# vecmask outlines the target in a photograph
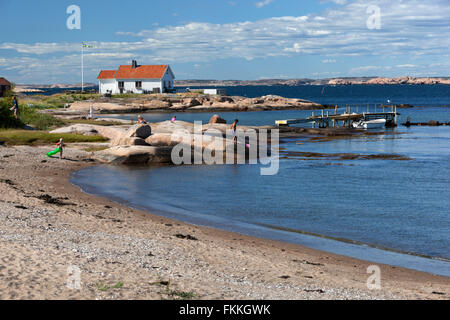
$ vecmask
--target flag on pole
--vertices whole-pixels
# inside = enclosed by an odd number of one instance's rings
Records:
[[[81,74],[82,82],[81,87],[82,93],[84,90],[84,48],[95,48],[94,46],[84,43],[82,43],[81,52]]]

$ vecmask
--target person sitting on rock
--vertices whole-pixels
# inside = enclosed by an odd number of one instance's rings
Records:
[[[141,116],[143,115],[139,115],[138,118],[138,123],[141,124],[147,124],[147,121]]]
[[[177,121],[176,116],[173,116],[171,120],[172,123],[175,123],[176,119]]]

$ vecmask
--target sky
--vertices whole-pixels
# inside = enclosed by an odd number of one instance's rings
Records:
[[[81,83],[81,42],[93,46],[84,50],[84,81],[94,83],[101,69],[117,69],[119,65],[129,64],[135,59],[140,64],[169,64],[178,79],[254,80],[272,78],[280,79],[299,78],[326,78],[372,76],[396,77],[406,75],[420,77],[450,76],[450,0],[273,0],[136,0],[132,1],[100,0],[50,0],[34,1],[0,0],[0,77],[22,84]],[[80,15],[69,8],[77,5]]]

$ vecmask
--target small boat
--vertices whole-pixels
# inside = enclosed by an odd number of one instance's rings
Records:
[[[363,120],[356,122],[353,123],[353,127],[356,128],[368,129],[381,128],[385,126],[386,124],[386,119],[375,119],[377,120],[373,120],[365,121]]]

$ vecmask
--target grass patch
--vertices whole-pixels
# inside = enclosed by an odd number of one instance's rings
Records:
[[[96,284],[97,291],[98,290],[104,292],[105,292],[111,289],[119,289],[123,288],[124,284],[124,283],[120,281],[116,283],[112,288],[108,285],[102,282]]]
[[[77,101],[81,101],[97,99],[100,97],[100,94],[88,94],[66,93],[60,93],[49,96],[39,95],[35,95],[31,98],[25,99],[22,102],[27,105],[29,104],[33,105],[33,108],[38,109],[45,109],[64,108],[66,104],[70,104]]]
[[[200,89],[191,89],[191,91],[189,92],[185,92],[177,93],[177,96],[184,97],[182,98],[189,97],[197,97],[204,94],[204,90]]]
[[[109,290],[110,288],[109,286],[103,283],[98,283],[96,286],[96,288],[100,291],[104,292]]]
[[[10,109],[12,106],[12,101],[10,97],[0,99],[0,128],[4,129],[9,128],[18,128],[22,127],[26,124],[31,126],[39,130],[47,130],[50,128],[60,126],[64,124],[63,121],[52,116],[47,114],[39,113],[36,108],[29,107],[23,103],[19,99],[19,106],[18,119],[14,119],[14,113]]]
[[[54,134],[43,131],[17,130],[0,130],[0,142],[5,143],[9,145],[30,145],[34,146],[43,145],[54,144],[59,141],[60,137],[64,139],[65,143],[90,142],[104,142],[108,140],[104,137],[98,136],[86,136],[78,134]]]
[[[62,126],[64,125],[64,121],[53,116],[48,114],[41,113],[34,109],[28,106],[20,105],[19,108],[19,118],[22,123],[29,125],[39,130],[47,130],[51,128]]]
[[[193,299],[195,297],[195,293],[191,291],[190,292],[178,291],[170,291],[170,296],[176,296],[186,300]]]
[[[72,119],[70,120],[62,120],[67,124],[85,124],[94,125],[109,126],[124,125],[124,123],[116,121],[110,120],[112,121],[98,121],[87,119]],[[131,123],[132,123],[131,119],[130,122]]]
[[[118,98],[118,99],[123,98],[133,98],[140,97],[144,96],[142,94],[130,93],[124,93],[120,94],[116,94],[112,96],[113,99]]]
[[[165,287],[166,294],[170,297],[173,298],[177,297],[186,300],[192,299],[196,296],[194,292],[190,291],[189,292],[173,290],[170,289],[171,282],[162,280],[160,276],[159,277],[158,275],[159,279],[157,282],[152,283],[152,285],[156,285],[160,286]]]

